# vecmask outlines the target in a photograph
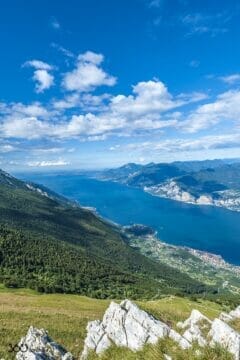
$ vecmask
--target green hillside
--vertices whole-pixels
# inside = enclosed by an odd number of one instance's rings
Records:
[[[208,292],[215,292],[215,288],[210,288],[175,269],[147,258],[129,246],[117,227],[113,226],[99,218],[89,211],[63,201],[59,201],[51,194],[39,192],[37,188],[33,188],[1,171],[0,179],[0,281],[10,287],[27,287],[44,292],[59,292],[76,293],[101,298],[111,297],[150,298],[170,293],[195,294],[202,294]]]

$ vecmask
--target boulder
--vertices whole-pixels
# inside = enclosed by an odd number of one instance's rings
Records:
[[[166,337],[170,329],[167,325],[148,314],[144,311],[140,310],[136,305],[126,299],[119,305],[112,302],[104,315],[102,323],[106,332],[112,341],[118,346],[125,346],[133,350],[139,350],[146,342],[154,344],[161,338]]]
[[[112,343],[118,346],[126,347],[134,351],[140,350],[145,344],[155,344],[160,339],[169,336],[176,341],[184,349],[190,347],[188,341],[179,334],[171,329],[169,326],[150,315],[146,312],[139,309],[137,305],[128,300],[124,300],[119,304],[112,302],[104,314],[102,322],[98,321],[90,322],[87,327],[87,336],[85,340],[83,352],[80,359],[86,359],[91,350],[99,354],[108,348]]]
[[[55,342],[49,337],[47,332],[43,329],[37,329],[31,326],[28,331],[26,336],[21,339],[18,345],[20,350],[16,355],[16,360],[57,360],[55,359],[62,360],[73,360],[73,356],[68,352],[61,346]]]
[[[215,319],[212,324],[212,326],[208,336],[211,340],[210,345],[214,346],[216,343],[225,348],[233,355],[235,360],[240,360],[240,334],[237,332],[227,324],[221,320],[219,319]]]

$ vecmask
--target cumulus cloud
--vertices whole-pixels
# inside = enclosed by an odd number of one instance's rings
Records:
[[[192,111],[180,125],[185,131],[194,133],[200,130],[209,128],[224,120],[229,121],[235,121],[239,122],[240,118],[240,91],[236,90],[231,90],[219,95],[216,100],[216,101],[199,106],[196,110]]]
[[[207,94],[200,92],[185,93],[174,95],[170,92],[165,84],[158,79],[142,81],[134,85],[130,94],[111,95],[107,94],[96,95],[83,91],[68,93],[61,99],[52,99],[46,108],[37,102],[27,105],[20,103],[14,103],[10,104],[0,103],[0,134],[2,138],[37,139],[43,138],[54,139],[65,139],[78,138],[82,140],[97,141],[113,135],[122,136],[143,135],[160,132],[164,129],[169,128],[179,132],[194,133],[212,127],[223,121],[239,123],[240,115],[240,90],[231,90],[218,95],[215,100],[202,103],[209,98]],[[78,57],[79,67],[64,77],[69,76],[83,67],[87,66],[93,67],[101,72],[103,71],[100,67],[103,61],[103,55],[91,52],[86,52]],[[35,71],[50,71],[51,66],[38,60],[32,60],[27,64],[34,67]],[[87,77],[85,83],[77,83],[81,88],[89,90],[102,83]],[[194,102],[202,102],[196,107],[183,107]],[[109,76],[105,73],[105,80]]]
[[[33,80],[36,81],[36,85],[35,89],[37,93],[41,93],[45,90],[50,88],[54,83],[54,76],[49,72],[54,69],[53,68],[52,66],[42,61],[38,60],[32,60],[25,62],[24,66],[29,66],[34,68]]]
[[[54,77],[45,70],[36,70],[34,73],[33,79],[37,82],[36,88],[36,92],[39,93],[43,92],[44,90],[48,89],[53,85],[54,81]]]
[[[165,85],[160,81],[154,80],[144,82],[139,82],[137,85],[133,86],[133,95],[126,96],[124,95],[119,95],[112,98],[111,103],[111,107],[113,111],[120,114],[124,114],[130,117],[138,115],[145,115],[148,113],[153,113],[166,111],[172,108],[182,105],[182,101],[174,101],[171,95]]]
[[[86,92],[91,91],[98,87],[103,85],[108,86],[112,86],[116,84],[116,78],[110,75],[101,68],[101,64],[104,60],[104,56],[90,51],[86,51],[88,52],[79,55],[76,67],[73,71],[66,73],[62,82],[63,86],[66,90],[73,91]]]
[[[3,106],[5,112],[0,127],[0,134],[4,137],[26,138],[31,139],[44,137],[51,138],[57,138],[86,137],[92,140],[96,136],[106,137],[115,134],[118,136],[129,136],[132,134],[144,132],[153,130],[158,131],[164,128],[171,127],[177,128],[178,124],[181,119],[181,113],[173,110],[187,104],[204,99],[206,95],[201,93],[183,94],[176,96],[171,95],[166,86],[160,80],[152,80],[145,82],[140,82],[134,86],[132,94],[126,95],[109,96],[108,94],[94,95],[87,93],[74,93],[61,100],[55,100],[51,103],[52,109],[48,111],[37,102],[27,106],[22,104],[13,104],[9,107]],[[101,59],[93,54],[86,54],[87,58],[91,58],[95,63],[99,63]],[[65,111],[70,111],[73,107],[75,109],[73,115],[66,115]]]
[[[89,112],[90,111],[94,111],[99,112],[107,109],[107,101],[112,97],[108,94],[96,95],[94,95],[90,93],[73,93],[73,94],[65,96],[64,98],[59,100],[55,99],[52,103],[54,109],[61,111],[68,110],[66,109],[78,108],[85,111]]]
[[[0,126],[0,131],[1,135],[7,138],[12,138],[33,139],[37,139],[45,136],[51,133],[51,127],[49,124],[34,117],[18,118],[11,117],[7,119],[9,120],[3,122]]]

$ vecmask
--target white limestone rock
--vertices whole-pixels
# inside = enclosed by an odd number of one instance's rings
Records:
[[[139,350],[146,343],[154,344],[161,338],[167,336],[170,329],[168,326],[140,309],[130,301],[126,300],[119,305],[112,302],[108,309],[104,315],[102,323],[108,335],[117,346],[125,346],[133,350]]]
[[[43,329],[37,329],[31,326],[28,331],[26,336],[21,339],[18,345],[21,350],[16,354],[16,360],[73,360],[72,354],[68,352],[62,347],[56,343],[49,337],[47,332]]]
[[[174,330],[172,328],[169,333],[169,338],[170,338],[178,343],[180,347],[184,350],[185,350],[191,347],[191,345],[189,341]]]
[[[92,321],[88,323],[87,328],[87,334],[88,334],[85,340],[84,347],[84,349],[81,356],[81,359],[86,359],[88,355],[89,349],[93,350],[94,351],[98,354],[99,354],[107,349],[111,344],[111,342],[106,333],[100,320],[95,320],[97,321]]]
[[[211,324],[211,321],[205,316],[200,312],[198,310],[194,309],[195,310],[192,310],[190,317],[183,322],[176,323],[179,328],[185,329],[186,327],[190,327],[199,323],[202,321],[205,321]]]
[[[229,315],[234,319],[240,319],[240,306],[238,306],[235,310],[231,311],[230,311]]]
[[[203,335],[202,330],[206,327],[210,327],[211,323],[211,321],[205,316],[200,312],[197,310],[192,310],[190,317],[183,322],[179,322],[177,325],[179,328],[186,329],[183,335],[183,339],[184,338],[190,343],[197,342],[199,346],[203,347],[207,345],[207,342]]]
[[[240,319],[240,306],[239,306],[234,310],[230,311],[229,313],[223,312],[220,314],[219,318],[224,321],[227,322],[234,321],[232,320]]]
[[[201,330],[198,325],[193,325],[190,327],[184,332],[183,337],[186,339],[191,343],[195,341],[197,342],[199,346],[203,347],[207,345],[207,343],[202,334]]]
[[[212,324],[212,326],[208,336],[211,340],[210,345],[212,346],[216,344],[218,344],[223,347],[227,349],[234,357],[235,360],[240,360],[240,334],[233,329],[227,324],[221,320],[219,319],[215,319]]]
[[[219,317],[219,319],[225,322],[229,322],[233,320],[233,319],[228,313],[224,312],[222,312]]]
[[[108,348],[113,343],[118,346],[126,347],[134,351],[140,350],[145,344],[155,344],[160,339],[169,336],[175,340],[183,348],[187,349],[190,345],[187,340],[183,338],[180,334],[171,330],[169,326],[150,315],[144,311],[140,310],[137,305],[128,300],[123,300],[119,306],[119,304],[112,302],[104,314],[102,322],[100,321],[90,322],[87,328],[87,336],[85,340],[83,352],[80,359],[86,359],[91,350],[95,351],[99,354]]]

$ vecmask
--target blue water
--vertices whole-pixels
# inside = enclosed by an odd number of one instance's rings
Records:
[[[108,181],[104,182],[77,175],[47,175],[25,174],[23,178],[46,186],[52,190],[65,196],[79,201],[81,205],[95,207],[102,216],[120,224],[125,225],[133,223],[140,223],[148,225],[157,230],[159,238],[166,242],[178,245],[183,245],[198,249],[212,252],[223,256],[227,261],[240,265],[240,213],[234,212],[220,208],[208,206],[196,206],[182,203],[167,199],[158,198],[144,192],[144,191]]]

